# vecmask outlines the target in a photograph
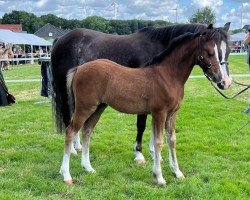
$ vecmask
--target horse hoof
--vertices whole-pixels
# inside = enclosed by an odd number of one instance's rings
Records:
[[[75,148],[76,152],[80,153],[81,151],[82,153],[82,148],[76,148],[76,150]]]
[[[181,171],[178,171],[174,174],[176,174],[176,178],[181,179],[185,179],[185,177]]]
[[[78,153],[77,152],[73,147],[70,151],[70,153],[77,156]]]
[[[92,169],[88,169],[87,172],[92,173],[96,173],[95,169],[91,168]]]
[[[145,164],[146,163],[145,159],[134,159],[137,164]]]
[[[68,185],[73,185],[73,183],[72,179],[67,180],[63,181]]]
[[[85,170],[90,173],[96,173],[95,169],[91,167],[85,167],[83,164],[82,167],[84,167]]]
[[[163,179],[158,179],[157,182],[158,185],[165,186],[166,185],[166,181],[162,178]]]
[[[183,175],[179,176],[176,177],[179,179],[185,179],[185,176]]]

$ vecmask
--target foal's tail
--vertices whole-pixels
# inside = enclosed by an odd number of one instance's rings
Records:
[[[74,94],[72,88],[72,82],[76,72],[77,71],[77,67],[70,69],[67,74],[67,90],[68,98],[68,102],[70,109],[70,115],[71,117],[73,113],[75,108],[75,103]]]

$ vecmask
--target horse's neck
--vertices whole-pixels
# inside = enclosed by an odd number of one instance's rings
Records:
[[[180,45],[179,48],[177,47],[171,52],[169,56],[165,56],[167,57],[161,62],[159,66],[163,66],[164,67],[159,67],[160,70],[167,71],[165,72],[166,73],[162,72],[172,79],[176,81],[180,84],[184,86],[185,83],[190,75],[193,68],[195,64],[197,55],[198,47],[198,43],[197,39],[196,39],[188,41],[185,45]]]

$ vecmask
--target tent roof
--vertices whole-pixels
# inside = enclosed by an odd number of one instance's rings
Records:
[[[47,46],[52,45],[52,43],[36,36],[32,34],[20,33],[13,32],[9,30],[6,30],[0,29],[0,42],[16,44],[23,44],[32,45],[43,46]]]
[[[250,30],[250,25],[245,25],[242,29]]]
[[[29,41],[30,41],[31,45],[42,46],[48,46],[53,44],[49,41],[44,40],[44,39],[37,36],[33,34],[21,33],[15,33],[26,39]]]
[[[237,34],[230,35],[230,41],[234,42],[235,41],[243,41],[245,37],[245,33],[243,32],[239,32],[241,33],[235,33]]]

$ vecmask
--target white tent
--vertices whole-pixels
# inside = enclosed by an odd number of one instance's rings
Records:
[[[52,43],[32,34],[20,33],[13,32],[9,30],[6,30],[0,29],[0,42],[6,43],[19,44],[23,44],[35,46],[51,46],[52,44]]]
[[[239,32],[241,33],[235,33],[237,34],[230,35],[230,41],[232,42],[243,41],[245,37],[245,33],[243,32]]]
[[[33,34],[21,33],[15,33],[26,39],[31,43],[28,43],[34,46],[49,46],[53,44],[49,41],[44,40],[44,39],[37,36]]]
[[[2,42],[6,44],[6,43],[21,44],[29,44],[29,41],[26,39],[9,30],[4,30],[0,29],[0,42]]]

